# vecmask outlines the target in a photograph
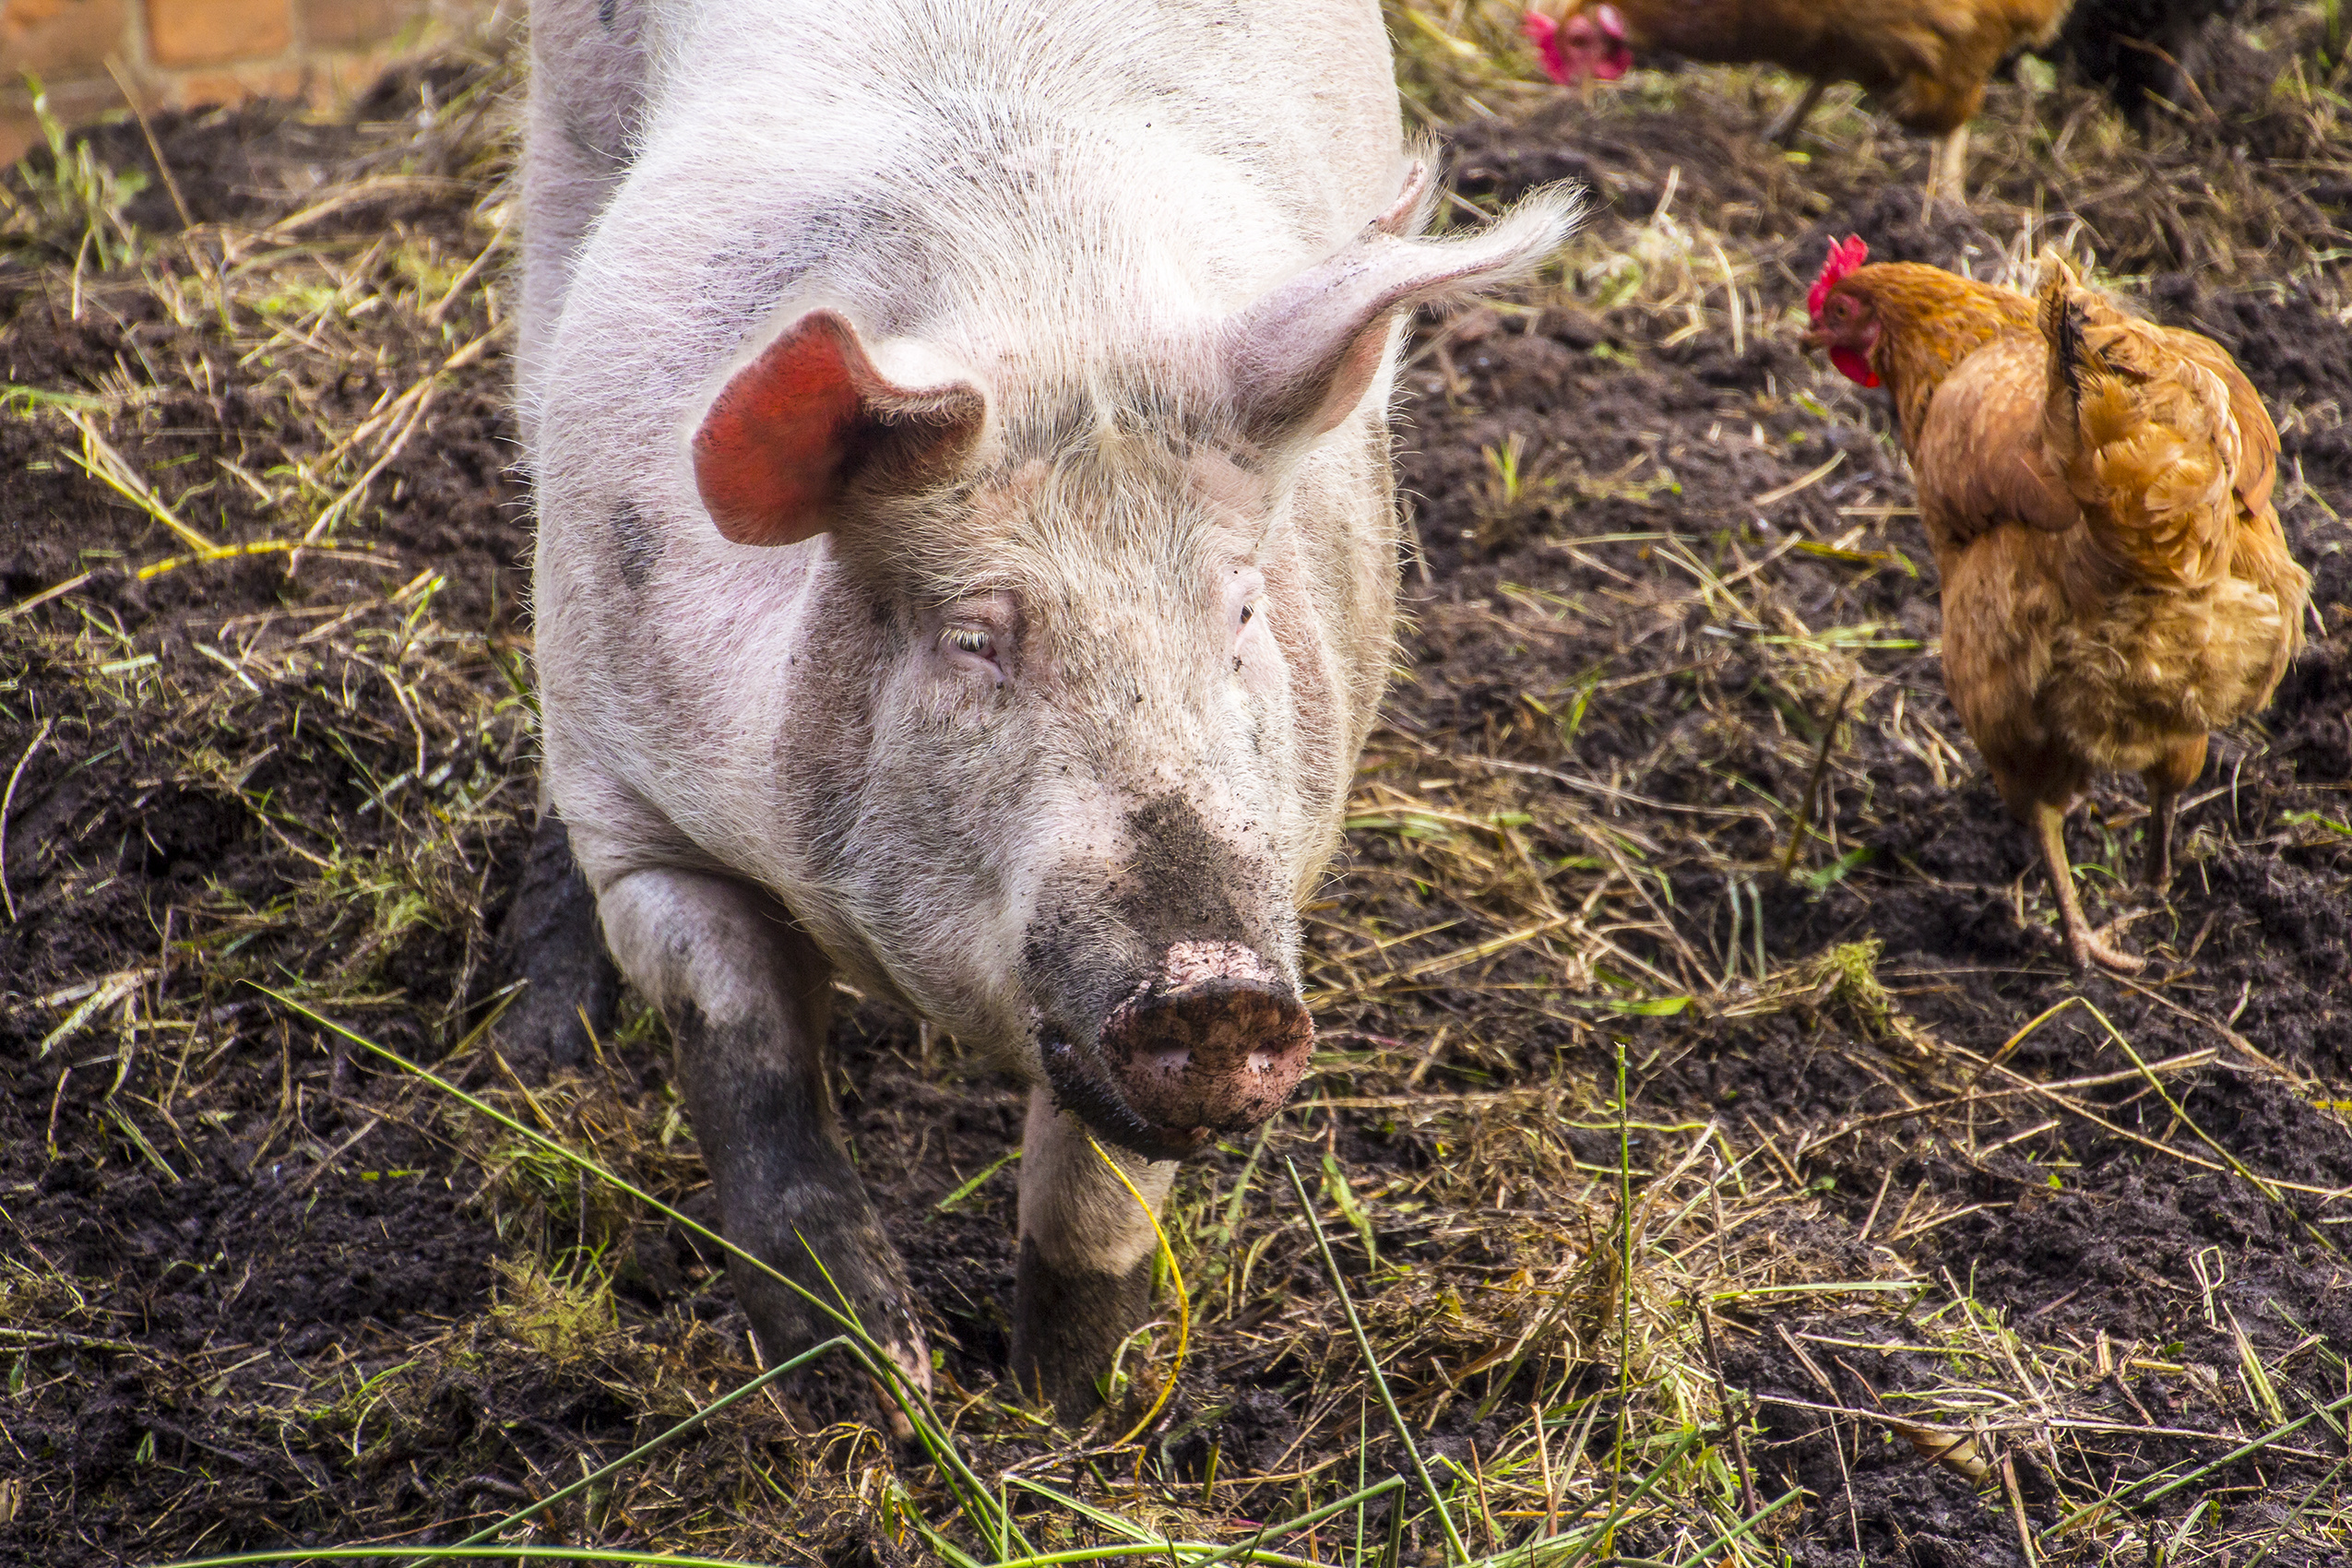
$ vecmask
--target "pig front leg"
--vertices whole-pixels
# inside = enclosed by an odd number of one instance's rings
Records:
[[[826,1039],[831,1009],[831,966],[772,896],[731,877],[665,870],[627,873],[600,890],[599,906],[614,955],[633,982],[662,1008],[674,1034],[677,1075],[720,1206],[722,1234],[822,1299],[853,1315],[923,1389],[930,1387],[928,1353],[911,1313],[902,1263],[888,1241],[851,1163],[828,1085]],[[830,1320],[771,1277],[734,1258],[730,1277],[771,1364],[837,1332]]]
[[[1120,1344],[1146,1316],[1156,1239],[1151,1219],[1096,1151],[1076,1116],[1057,1108],[1048,1089],[1031,1089],[1018,1191],[1019,1241],[1011,1359],[1012,1376],[1024,1394],[1051,1407],[1066,1420],[1086,1415],[1102,1403],[1099,1384]],[[1177,1166],[1174,1161],[1152,1161],[1105,1145],[1157,1214],[1166,1198]]]

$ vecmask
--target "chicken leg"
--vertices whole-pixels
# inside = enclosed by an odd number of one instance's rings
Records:
[[[1784,148],[1793,145],[1798,134],[1824,92],[1827,83],[1816,78],[1810,82],[1801,96],[1765,127],[1764,134],[1766,139]]]
[[[2168,889],[2173,874],[2171,846],[2179,791],[2151,783],[2150,789],[2150,822],[2142,879],[2145,886],[2159,894]]]
[[[2059,903],[2065,944],[2071,960],[2077,971],[2087,971],[2093,962],[2122,973],[2136,973],[2144,968],[2145,961],[2108,945],[2087,923],[2081,907],[2064,839],[2064,810],[2057,804],[2041,801],[2033,806],[2033,821],[2054,894]]]
[[[1930,202],[1944,198],[1965,206],[1966,164],[1970,137],[1969,125],[1965,121],[1931,149],[1927,193]]]
[[[2142,880],[2153,890],[2161,894],[2169,885],[2173,872],[2171,850],[2178,797],[2202,771],[2207,752],[2207,737],[2201,736],[2181,745],[2144,771],[2143,778],[2148,792],[2151,814]]]

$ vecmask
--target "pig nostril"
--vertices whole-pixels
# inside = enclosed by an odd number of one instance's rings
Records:
[[[1234,1130],[1255,1125],[1277,1109],[1308,1065],[1313,1035],[1312,1024],[1294,992],[1270,964],[1239,944],[1201,942],[1173,947],[1168,971],[1115,1007],[1100,1027],[1103,1061],[1125,1111],[1156,1128]]]

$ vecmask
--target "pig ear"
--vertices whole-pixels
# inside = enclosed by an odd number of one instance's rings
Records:
[[[737,543],[767,546],[793,544],[833,528],[839,501],[853,483],[910,489],[944,472],[975,443],[985,419],[986,397],[968,380],[920,386],[900,386],[879,371],[853,325],[836,312],[819,309],[802,315],[728,378],[691,438],[690,453],[700,498],[723,536]]]
[[[1526,276],[1565,239],[1579,219],[1580,200],[1573,191],[1557,186],[1532,194],[1499,220],[1467,239],[1408,239],[1396,234],[1420,201],[1418,165],[1397,204],[1329,259],[1279,286],[1226,321],[1220,344],[1224,373],[1247,437],[1263,446],[1320,435],[1337,426],[1360,402],[1379,371],[1396,312],[1438,299],[1465,296]]]

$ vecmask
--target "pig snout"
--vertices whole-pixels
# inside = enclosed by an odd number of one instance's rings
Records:
[[[1167,1128],[1230,1130],[1253,1126],[1278,1110],[1306,1069],[1314,1035],[1309,1015],[1287,980],[1241,944],[1182,943],[1171,948],[1162,972],[1120,1004],[1103,1023],[1101,1051],[1129,1107],[1149,1123]]]
[[[1249,946],[1230,941],[1186,941],[1171,945],[1158,969],[1113,1007],[1101,1025],[1096,1047],[1102,1077],[1084,1084],[1053,1068],[1074,1066],[1074,1051],[1048,1049],[1048,1068],[1063,1100],[1116,1142],[1158,1158],[1179,1158],[1206,1145],[1214,1134],[1253,1127],[1280,1108],[1308,1067],[1314,1036],[1311,1017],[1289,980]]]

